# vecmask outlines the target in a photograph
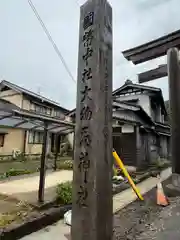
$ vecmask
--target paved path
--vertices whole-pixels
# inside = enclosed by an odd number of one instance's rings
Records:
[[[62,220],[57,223],[58,224],[43,229],[37,232],[27,236],[21,239],[22,240],[44,240],[53,238],[53,240],[59,240],[59,239],[63,240],[67,240],[67,238],[63,235],[71,233],[70,232],[70,227],[66,226],[63,222]],[[128,189],[118,194],[113,197],[113,213],[117,212],[118,211],[130,203],[134,201],[137,197],[131,189]],[[148,179],[139,184],[138,185],[138,189],[139,187],[141,193],[143,194],[147,192],[156,186],[157,182],[157,179],[152,177]],[[164,170],[161,175],[162,179],[163,180],[167,179],[171,174],[171,169],[169,168],[165,170]]]
[[[31,177],[30,176],[24,177],[24,175],[22,179],[18,179],[2,182],[0,182],[0,194],[4,194],[16,198],[32,203],[33,201],[35,202],[37,198],[37,193],[39,185],[39,176],[35,175]],[[48,173],[46,176],[45,187],[46,188],[45,195],[47,195],[48,193],[47,200],[52,200],[52,192],[54,192],[54,189],[57,184],[60,183],[70,180],[72,180],[73,175],[73,171],[63,170],[60,171]]]

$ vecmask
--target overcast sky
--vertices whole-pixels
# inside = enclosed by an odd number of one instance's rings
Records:
[[[76,89],[76,85],[71,79],[60,61],[28,4],[27,0],[0,0],[0,79],[5,79],[37,92],[40,89],[41,94],[59,102],[63,106],[71,109],[75,107]],[[136,74],[166,62],[166,58],[161,58],[136,66],[124,59],[121,53],[121,51],[138,45],[161,36],[167,34],[180,28],[179,0],[110,0],[113,10],[113,23],[114,45],[113,66],[114,70],[113,83],[114,89],[122,85],[127,78],[137,81]],[[83,4],[86,0],[33,0],[33,2],[64,57],[75,79],[76,79],[77,65],[78,43],[79,5]],[[168,99],[168,91],[167,78],[151,82],[149,85],[161,87],[163,91],[165,99]]]

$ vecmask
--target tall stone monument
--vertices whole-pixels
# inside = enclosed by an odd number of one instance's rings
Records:
[[[77,92],[75,143],[74,176],[73,177],[73,198],[72,219],[71,240],[108,240],[112,239],[112,8],[106,0],[89,0],[81,7],[79,45],[78,73]]]

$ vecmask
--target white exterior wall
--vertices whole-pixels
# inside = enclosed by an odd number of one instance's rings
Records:
[[[122,127],[122,133],[133,133],[134,131],[134,126],[126,124],[125,123]]]
[[[138,99],[138,105],[140,105],[146,112],[149,116],[151,116],[151,112],[150,97],[148,95],[142,94],[131,94],[129,95],[121,96],[116,100],[125,101],[136,99]]]
[[[67,135],[67,138],[72,149],[73,149],[74,145],[73,147],[74,141],[74,132],[70,133]],[[65,121],[69,122],[73,122],[72,121],[71,117],[67,116],[65,117]]]
[[[67,137],[69,142],[72,149],[73,149],[74,137],[74,132],[70,133],[67,135]]]

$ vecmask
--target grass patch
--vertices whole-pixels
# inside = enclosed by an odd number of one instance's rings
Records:
[[[1,214],[0,215],[0,228],[5,227],[14,222],[19,223],[25,220],[25,219],[28,215],[30,213],[33,211],[33,208],[27,204],[23,202],[18,202],[16,205],[16,210],[14,210],[14,211]]]
[[[0,174],[0,180],[2,180],[12,176],[16,176],[30,174],[35,172],[36,171],[32,171],[25,169],[10,169],[10,170],[2,174]]]
[[[12,169],[17,171],[22,170],[27,170],[31,172],[36,172],[37,170],[40,166],[40,161],[30,160],[32,161],[20,162],[15,161],[7,162],[0,162],[0,175],[4,174],[8,172]]]
[[[30,159],[32,160],[20,161],[14,160],[6,162],[3,161],[2,163],[0,160],[0,179],[4,179],[10,176],[16,176],[21,175],[34,173],[39,171],[40,165],[40,160],[35,159],[35,160]],[[73,163],[72,158],[68,157],[62,157],[57,160],[57,168],[59,169],[72,170],[73,166]],[[47,164],[47,169],[53,169],[54,161],[53,159],[48,159]]]

